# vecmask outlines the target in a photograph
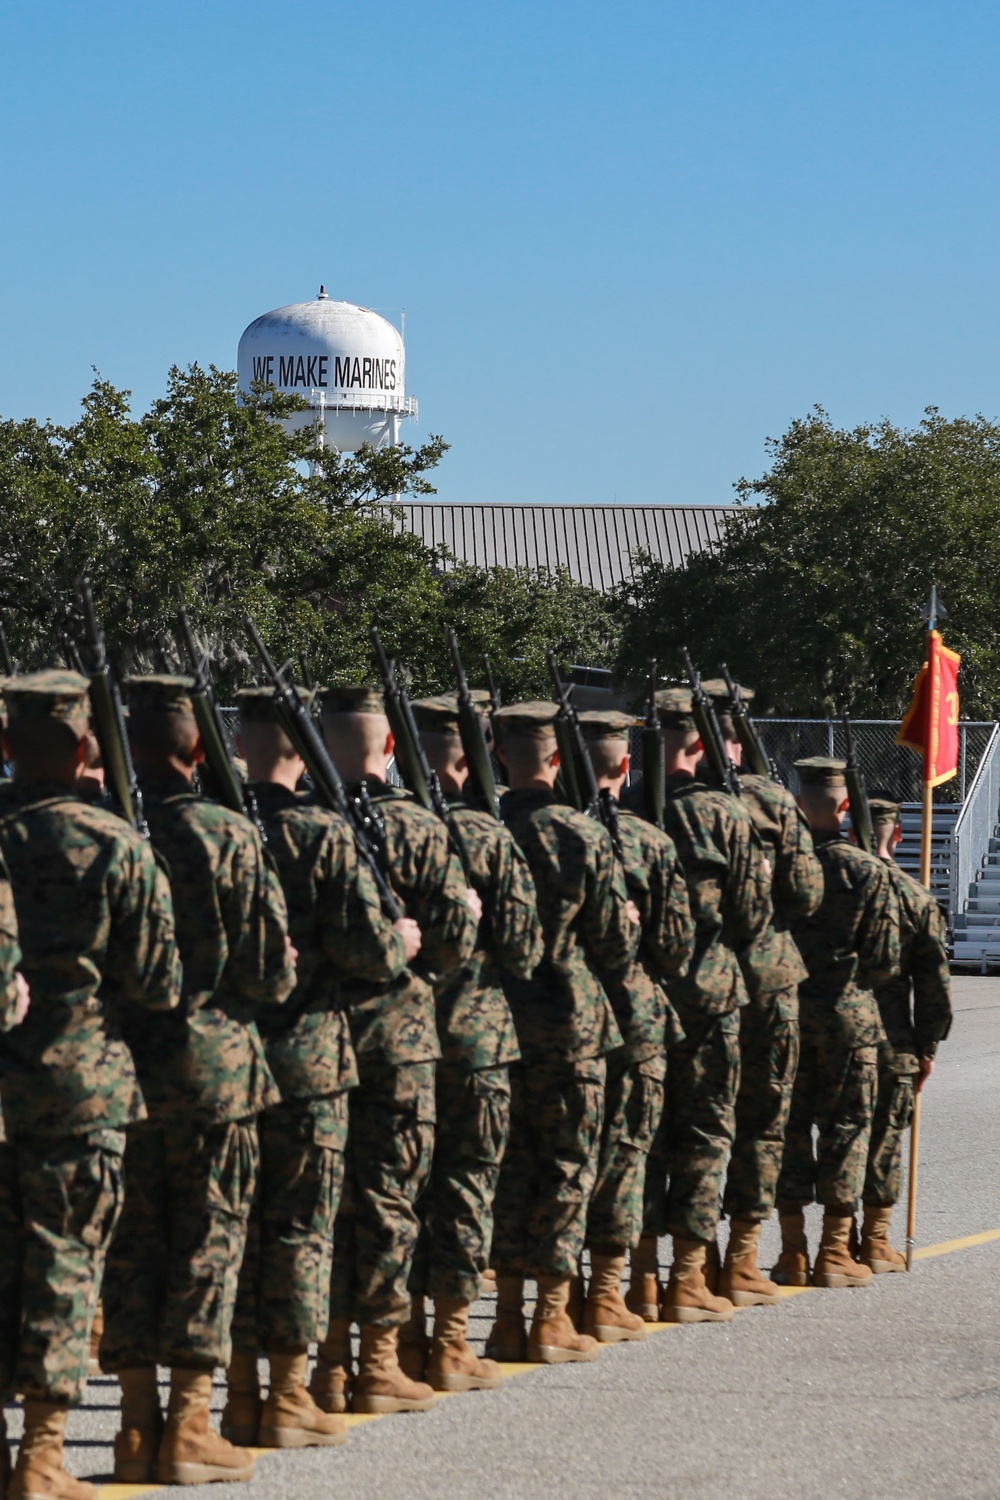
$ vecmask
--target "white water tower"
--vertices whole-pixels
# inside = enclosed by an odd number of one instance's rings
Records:
[[[319,422],[321,443],[342,452],[353,452],[366,443],[376,448],[398,444],[402,419],[417,415],[417,399],[405,395],[405,355],[403,337],[394,325],[372,310],[329,298],[323,285],[316,300],[284,306],[255,319],[239,339],[238,376],[241,390],[249,391],[252,380],[262,380],[282,392],[306,397],[310,408],[287,419],[293,430]]]

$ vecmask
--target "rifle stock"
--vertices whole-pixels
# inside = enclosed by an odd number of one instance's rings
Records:
[[[845,714],[842,719],[845,731],[847,764],[845,774],[852,827],[858,846],[867,853],[873,854],[875,849],[875,837],[863,774],[855,756],[853,738],[849,717]]]
[[[662,831],[664,825],[665,795],[665,771],[662,733],[656,702],[657,680],[657,661],[651,658],[648,663],[648,677],[645,721],[642,733],[643,804],[646,818]]]
[[[194,685],[191,691],[193,712],[205,752],[214,798],[231,811],[252,816],[239,778],[232,763],[226,743],[224,728],[205,658],[198,650],[186,609],[180,608],[177,615],[178,639],[187,660]],[[266,844],[265,832],[258,817],[253,817],[259,831]]]
[[[148,829],[143,815],[141,794],[135,773],[125,727],[119,690],[108,663],[104,636],[98,621],[89,579],[83,578],[80,583],[86,645],[90,660],[85,673],[90,683],[91,717],[100,748],[105,777],[121,816],[143,837],[148,837]]]
[[[600,821],[609,834],[619,860],[624,859],[617,806],[609,792],[599,786],[577,713],[568,688],[562,679],[555,661],[554,653],[550,650],[545,653],[559,711],[554,724],[560,752],[560,768],[569,771],[575,799],[571,804],[578,810]]]
[[[694,667],[687,647],[679,647],[679,654],[691,687],[693,715],[708,763],[727,791],[737,796],[742,793],[736,768],[729,757],[713,703],[702,687],[700,674]]]
[[[475,707],[469,688],[455,631],[448,629],[447,638],[457,679],[459,731],[465,756],[469,767],[469,786],[473,799],[482,809],[498,819],[500,815],[499,800],[491,761],[481,718]]]
[[[726,683],[730,698],[730,713],[733,720],[736,733],[742,747],[744,764],[752,773],[778,781],[778,777],[761,741],[755,725],[749,715],[738,685],[732,677],[726,664],[721,662],[720,670]]]

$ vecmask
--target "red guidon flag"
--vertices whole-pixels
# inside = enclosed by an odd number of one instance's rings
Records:
[[[959,697],[957,679],[961,661],[959,654],[945,647],[938,630],[930,630],[927,636],[927,659],[921,667],[915,682],[913,700],[897,735],[897,743],[907,746],[924,757],[923,781],[925,786],[936,786],[957,775],[959,749]]]

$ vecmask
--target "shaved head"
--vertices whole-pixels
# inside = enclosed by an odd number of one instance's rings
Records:
[[[323,715],[323,730],[327,748],[343,779],[349,783],[370,775],[384,780],[394,744],[387,716],[375,713],[334,712]]]

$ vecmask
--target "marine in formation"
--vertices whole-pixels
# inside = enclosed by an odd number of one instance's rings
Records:
[[[128,731],[146,818],[135,830],[100,800],[85,676],[59,670],[6,681],[8,780],[0,796],[0,1394],[24,1398],[25,1428],[15,1470],[0,1440],[0,1489],[11,1500],[91,1500],[94,1488],[66,1473],[61,1446],[68,1411],[83,1396],[91,1322],[103,1294],[100,1363],[122,1386],[114,1475],[120,1482],[173,1484],[250,1478],[253,1447],[340,1446],[347,1412],[427,1411],[440,1391],[488,1390],[500,1383],[499,1361],[590,1362],[606,1344],[642,1339],[650,1322],[728,1321],[736,1307],[774,1304],[783,1285],[858,1286],[904,1263],[888,1239],[909,1115],[951,1021],[943,924],[935,901],[893,864],[899,805],[874,797],[875,855],[844,839],[845,763],[824,758],[796,762],[799,797],[758,774],[725,781],[711,768],[691,688],[660,688],[653,705],[666,785],[660,815],[629,806],[631,714],[594,710],[577,716],[595,799],[585,806],[563,757],[566,703],[475,704],[468,692],[405,703],[408,745],[397,745],[384,691],[365,682],[300,695],[346,797],[333,811],[305,774],[310,752],[272,684],[237,695],[246,814],[199,790],[206,750],[191,677],[130,678]],[[703,684],[729,761],[741,760],[731,682]],[[484,1359],[469,1343],[469,1310],[492,1273],[497,1305]],[[770,1276],[758,1264],[760,1229],[777,1204],[783,1250]],[[498,800],[481,785],[488,742],[508,783]],[[804,1210],[823,1205],[822,1244],[811,1264]],[[220,1433],[208,1416],[214,1375],[228,1385]],[[390,782],[390,765],[423,765],[413,789]],[[673,1259],[664,1285],[659,1247],[670,1235]],[[169,1371],[167,1410],[161,1410],[157,1368]],[[716,1234],[730,1220],[724,1258]]]

